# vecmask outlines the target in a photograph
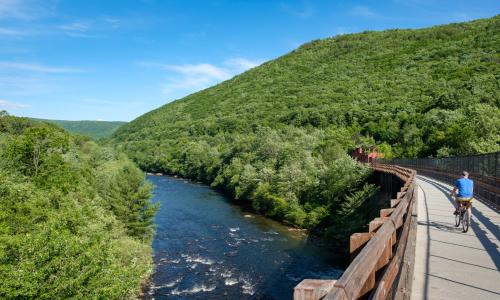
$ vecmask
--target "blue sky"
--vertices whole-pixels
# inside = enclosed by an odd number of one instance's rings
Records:
[[[389,1],[316,1],[185,0],[181,1],[139,0],[102,1],[98,0],[0,0],[0,109],[5,109],[14,115],[67,120],[131,120],[152,109],[196,91],[218,83],[259,64],[282,55],[311,40],[367,30],[381,30],[389,28],[417,28],[494,16],[500,12],[500,1],[393,0]]]

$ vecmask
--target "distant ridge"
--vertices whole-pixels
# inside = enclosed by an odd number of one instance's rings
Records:
[[[144,170],[174,174],[202,181],[229,193],[238,201],[249,201],[257,212],[301,227],[312,228],[319,227],[332,237],[341,240],[364,225],[371,216],[362,216],[365,200],[373,196],[373,186],[365,184],[370,174],[346,155],[358,145],[375,146],[387,157],[439,157],[500,151],[500,15],[491,18],[414,30],[400,29],[342,35],[310,42],[283,56],[265,63],[219,84],[170,103],[147,113],[118,129],[110,139],[116,146],[129,154]]]
[[[60,120],[42,119],[38,119],[32,118],[35,120],[47,122],[55,124],[65,129],[70,132],[89,136],[95,140],[108,137],[112,135],[118,128],[127,123],[120,121],[102,121],[86,120],[76,121]]]
[[[265,63],[224,82],[167,104],[145,114],[118,130],[114,136],[116,142],[125,144],[130,152],[135,153],[146,141],[158,145],[180,137],[193,141],[224,133],[250,132],[257,126],[280,128],[287,126],[323,129],[334,127],[352,129],[352,136],[359,134],[372,137],[377,144],[391,145],[390,153],[399,157],[443,156],[480,153],[500,150],[499,121],[500,95],[499,91],[500,57],[500,15],[491,18],[414,30],[399,29],[348,34],[310,42],[283,56]],[[134,141],[141,141],[141,145],[135,145]]]

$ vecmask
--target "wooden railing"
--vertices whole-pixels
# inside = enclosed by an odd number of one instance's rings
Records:
[[[413,269],[416,228],[416,202],[417,196],[416,171],[394,165],[372,164],[373,170],[394,176],[403,182],[403,186],[397,194],[396,198],[391,200],[391,207],[380,211],[380,217],[376,218],[370,222],[368,232],[353,234],[350,238],[350,251],[354,258],[339,280],[327,280],[305,279],[294,288],[294,300],[311,299],[350,299],[368,298],[375,299],[386,299],[390,298],[409,299]]]

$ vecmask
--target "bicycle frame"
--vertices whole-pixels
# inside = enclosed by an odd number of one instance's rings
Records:
[[[456,224],[457,228],[461,224],[462,224],[464,233],[468,231],[470,225],[471,215],[471,211],[468,210],[471,208],[472,202],[470,201],[460,201],[459,199],[458,203],[459,203],[458,213],[455,226]],[[466,215],[466,220],[465,218]]]

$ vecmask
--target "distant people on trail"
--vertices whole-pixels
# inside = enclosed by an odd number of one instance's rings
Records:
[[[471,206],[473,198],[473,192],[474,184],[472,180],[468,178],[470,174],[466,171],[462,171],[462,177],[456,180],[454,186],[453,190],[451,192],[451,197],[455,196],[455,210],[454,215],[458,214],[459,209],[460,205],[467,205],[468,211],[469,216],[472,216],[471,211]],[[458,189],[458,194],[457,192]]]

